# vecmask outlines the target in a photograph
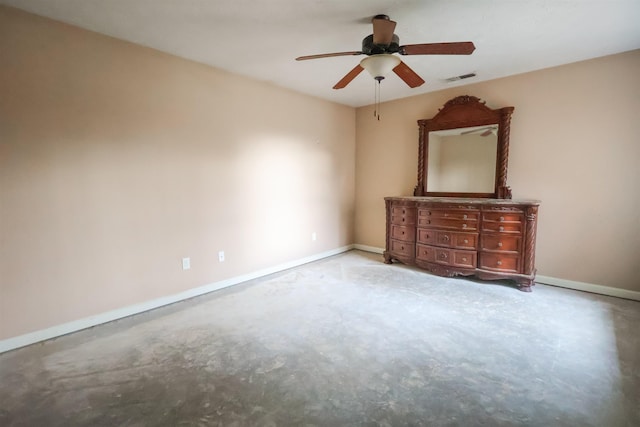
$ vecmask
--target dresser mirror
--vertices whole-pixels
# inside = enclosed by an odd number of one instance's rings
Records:
[[[509,107],[494,109],[488,107],[478,98],[466,95],[457,97],[447,102],[432,119],[418,120],[420,134],[419,139],[418,182],[414,192],[416,196],[511,199],[511,189],[506,185],[511,114],[515,108]]]
[[[487,193],[493,193],[495,186],[498,132],[499,124],[484,126],[478,126],[436,131],[430,132],[428,137],[427,192]]]

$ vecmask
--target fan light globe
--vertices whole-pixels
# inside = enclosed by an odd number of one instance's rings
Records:
[[[385,78],[385,76],[395,68],[401,62],[400,58],[391,54],[380,54],[376,55],[373,55],[363,59],[359,64],[370,73],[373,78],[379,81]]]

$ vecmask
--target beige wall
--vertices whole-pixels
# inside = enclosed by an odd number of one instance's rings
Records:
[[[167,295],[353,243],[384,247],[384,195],[411,195],[416,181],[417,119],[432,117],[449,98],[464,94],[479,96],[493,108],[514,105],[509,180],[515,198],[541,198],[537,261],[539,274],[639,291],[635,266],[640,258],[640,210],[639,171],[640,51],[633,52],[386,103],[382,122],[373,121],[370,106],[355,110],[312,98],[1,6],[0,9],[0,340]],[[182,257],[191,257],[192,270],[181,270]],[[217,250],[225,250],[227,261],[217,263]],[[319,235],[315,243],[309,238],[313,230]]]
[[[416,182],[418,128],[415,120],[433,117],[448,99],[465,94],[481,97],[492,108],[515,106],[512,122],[508,184],[513,188],[513,198],[534,198],[542,200],[538,227],[537,268],[540,275],[631,290],[640,291],[640,281],[637,267],[640,259],[640,84],[640,50],[433,93],[387,103],[382,109],[385,113],[380,122],[372,120],[371,106],[357,109],[356,200],[356,243],[384,248],[384,196],[411,195]]]
[[[199,64],[0,6],[0,340],[193,288],[353,243],[355,170],[355,110],[233,75]],[[181,258],[191,257],[192,270],[182,271]],[[217,250],[226,250],[226,263],[217,263]],[[311,232],[317,232],[317,242],[311,242]]]

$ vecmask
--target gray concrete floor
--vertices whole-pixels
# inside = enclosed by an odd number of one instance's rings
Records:
[[[381,256],[354,251],[184,302],[0,355],[0,426],[199,426],[510,426],[640,426],[640,335],[640,303],[540,285],[530,295],[500,284],[436,277],[406,266],[383,264]]]

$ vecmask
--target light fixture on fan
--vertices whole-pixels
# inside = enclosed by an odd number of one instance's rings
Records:
[[[374,116],[380,121],[380,82],[402,62],[398,57],[391,54],[377,54],[366,57],[359,64],[364,70],[365,68],[377,82],[375,91],[374,112]]]
[[[366,57],[360,62],[360,66],[368,71],[373,78],[379,82],[385,78],[391,71],[401,63],[401,59],[396,56],[391,54],[379,54]]]

